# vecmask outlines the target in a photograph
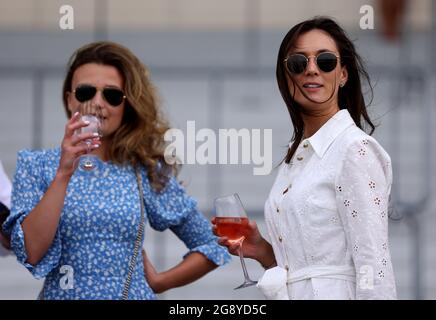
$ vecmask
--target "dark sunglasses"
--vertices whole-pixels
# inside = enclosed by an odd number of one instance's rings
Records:
[[[287,57],[284,61],[287,70],[292,74],[300,74],[306,70],[310,58],[315,58],[316,64],[321,71],[325,72],[329,72],[333,71],[336,67],[338,62],[339,57],[340,56],[332,52],[323,52],[315,56],[311,56],[307,57],[302,54],[293,54]]]
[[[93,99],[96,94],[98,90],[102,92],[104,98],[110,105],[115,107],[120,105],[126,97],[123,92],[123,91],[117,88],[108,87],[102,88],[104,89],[99,89],[94,86],[88,85],[79,85],[73,92],[77,100],[82,103],[89,100]]]

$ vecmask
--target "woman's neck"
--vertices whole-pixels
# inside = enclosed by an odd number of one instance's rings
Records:
[[[323,112],[317,112],[302,114],[304,125],[304,130],[303,139],[309,138],[313,135],[332,117],[340,110],[339,106],[334,106],[326,110],[321,111]]]

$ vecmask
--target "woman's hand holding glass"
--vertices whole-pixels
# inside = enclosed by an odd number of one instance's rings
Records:
[[[250,220],[244,229],[244,236],[243,247],[237,242],[229,240],[228,237],[220,235],[218,231],[216,217],[211,219],[212,226],[212,230],[215,235],[218,236],[218,244],[226,247],[231,255],[239,256],[239,250],[241,250],[244,257],[253,259],[257,261],[266,269],[276,266],[276,262],[272,247],[262,236],[255,221]]]
[[[258,247],[262,242],[264,240],[261,235],[258,229],[257,225],[255,221],[250,220],[245,227],[244,232],[244,242],[242,248],[242,252],[244,257],[248,258],[257,259]],[[239,245],[237,242],[229,240],[229,238],[225,236],[219,236],[217,228],[216,223],[216,217],[213,217],[211,221],[213,225],[213,233],[219,237],[218,242],[219,244],[228,248],[229,252],[233,255],[238,256],[239,254]]]
[[[86,154],[90,149],[93,150],[97,148],[101,145],[101,142],[98,134],[91,132],[80,133],[76,134],[80,129],[89,125],[89,123],[81,119],[80,113],[76,112],[67,123],[65,127],[65,133],[61,145],[61,156],[57,174],[67,177],[71,177],[76,169],[76,160],[81,156]],[[85,144],[87,140],[92,142],[90,145]]]
[[[216,216],[213,220],[214,226],[214,232],[221,237],[227,237],[223,240],[227,241],[233,252],[238,252],[244,275],[244,282],[234,289],[245,288],[256,284],[257,281],[250,280],[244,260],[244,251],[242,250],[244,241],[247,235],[247,230],[250,222],[238,194],[233,194],[233,195],[216,198],[214,202]]]

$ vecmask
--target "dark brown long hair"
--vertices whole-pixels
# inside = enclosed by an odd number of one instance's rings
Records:
[[[362,90],[361,79],[366,81],[369,87],[371,93],[370,104],[372,100],[373,94],[369,76],[364,67],[362,59],[356,51],[354,45],[345,32],[335,21],[327,17],[319,16],[314,18],[300,23],[296,25],[287,33],[282,42],[278,54],[276,70],[276,76],[280,92],[285,102],[293,124],[294,130],[292,140],[293,142],[284,159],[285,163],[289,163],[303,137],[304,129],[304,123],[301,114],[302,110],[302,106],[295,101],[290,92],[288,82],[288,75],[284,65],[284,61],[288,54],[290,49],[294,46],[298,38],[303,34],[314,29],[322,30],[328,33],[334,40],[339,51],[341,66],[346,66],[348,73],[348,79],[344,87],[339,90],[338,97],[338,102],[340,109],[348,109],[352,118],[358,127],[365,130],[367,125],[370,127],[369,134],[373,133],[375,127],[368,116]]]
[[[121,125],[115,132],[109,150],[109,159],[115,163],[121,164],[142,165],[146,167],[149,180],[152,186],[158,191],[164,188],[171,173],[177,173],[177,165],[169,165],[164,158],[165,143],[163,137],[169,126],[160,111],[155,86],[150,82],[148,70],[140,60],[128,49],[116,43],[104,41],[90,43],[78,49],[70,58],[67,68],[67,73],[63,86],[63,101],[67,117],[72,117],[68,107],[67,93],[72,91],[72,80],[74,73],[80,66],[90,63],[96,63],[115,67],[123,77],[126,99],[124,113]]]

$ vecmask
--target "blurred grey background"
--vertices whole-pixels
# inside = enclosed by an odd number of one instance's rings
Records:
[[[151,69],[152,79],[159,89],[162,105],[173,127],[186,131],[186,121],[195,119],[197,128],[273,129],[273,166],[277,165],[283,157],[292,134],[292,124],[275,82],[276,55],[283,36],[294,24],[317,15],[328,15],[336,19],[349,33],[367,64],[374,87],[374,98],[368,112],[379,126],[374,135],[392,156],[394,171],[393,195],[397,220],[390,220],[390,243],[399,299],[436,299],[436,276],[433,271],[436,264],[436,230],[434,175],[435,135],[433,131],[436,81],[436,0],[416,0],[407,2],[399,30],[399,37],[394,41],[383,36],[379,1],[373,0],[219,0],[93,0],[86,1],[72,0],[0,0],[0,157],[9,176],[13,178],[17,150],[24,148],[45,148],[57,146],[62,138],[66,121],[61,100],[61,88],[67,60],[75,49],[93,40],[113,40],[128,47]],[[256,220],[266,236],[266,230],[263,220],[263,206],[277,172],[264,176],[253,176],[253,165],[185,165],[180,176],[190,194],[198,200],[200,208],[209,219],[212,215],[213,198],[238,191],[251,218]],[[213,272],[191,285],[162,294],[160,299],[263,299],[255,287],[233,291],[243,278],[239,262],[236,256],[230,264]],[[13,257],[0,258],[0,299],[35,299],[41,286]],[[178,262],[186,251],[183,245],[170,231],[159,233],[147,228],[145,247],[158,270],[167,269]],[[66,3],[74,8],[74,30],[61,30],[59,9]],[[359,23],[363,15],[359,10],[366,4],[374,8],[374,29],[361,29]],[[247,260],[250,275],[255,279],[262,275],[261,266]]]

